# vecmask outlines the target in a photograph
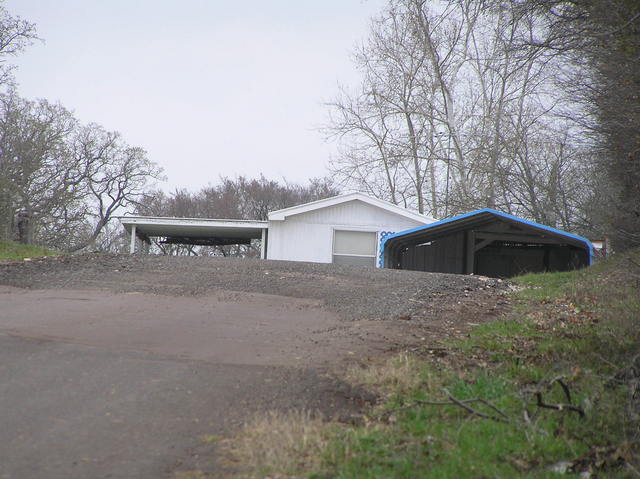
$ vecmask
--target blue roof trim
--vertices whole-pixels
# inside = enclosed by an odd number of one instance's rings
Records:
[[[443,220],[438,221],[430,224],[413,228],[396,233],[384,238],[382,245],[383,252],[387,241],[394,238],[399,237],[415,232],[454,222],[466,218],[478,215],[482,213],[488,213],[509,219],[563,236],[577,240],[583,243],[587,248],[589,253],[588,264],[592,265],[594,256],[594,249],[592,244],[587,238],[544,225],[528,220],[509,214],[505,213],[489,208],[484,208]]]

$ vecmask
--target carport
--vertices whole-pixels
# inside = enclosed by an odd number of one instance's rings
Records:
[[[162,238],[162,242],[168,244],[184,244],[206,246],[215,246],[241,244],[250,244],[251,239],[261,239],[261,258],[266,259],[268,235],[268,221],[259,221],[219,219],[181,218],[139,216],[123,216],[118,218],[126,230],[131,236],[130,253],[135,253],[137,239],[148,245],[152,237]]]
[[[385,268],[461,274],[476,274],[494,277],[511,277],[528,272],[567,271],[590,265],[593,257],[593,248],[590,242],[585,238],[491,209],[482,209],[459,216],[394,234],[386,238],[382,246]]]

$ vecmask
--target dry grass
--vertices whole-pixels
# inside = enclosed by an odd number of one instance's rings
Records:
[[[307,411],[296,410],[283,413],[273,411],[257,415],[250,421],[246,423],[242,431],[233,439],[223,445],[226,455],[239,465],[248,474],[262,477],[267,474],[271,478],[299,477],[300,472],[312,470],[319,466],[322,453],[328,443],[331,432],[336,426],[323,420]]]
[[[378,394],[385,395],[392,391],[396,393],[399,392],[404,392],[415,389],[424,384],[430,382],[430,378],[417,358],[411,356],[407,353],[401,353],[380,362],[364,366],[352,366],[346,370],[343,376],[344,380],[354,385],[362,387]]]

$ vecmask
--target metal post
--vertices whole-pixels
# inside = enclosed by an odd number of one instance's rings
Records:
[[[135,252],[136,238],[136,225],[132,225],[131,230],[130,252],[130,254],[134,254]]]
[[[267,259],[267,229],[263,227],[261,237],[261,259]]]

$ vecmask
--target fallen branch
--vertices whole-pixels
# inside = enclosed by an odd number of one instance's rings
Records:
[[[472,408],[466,404],[462,401],[456,398],[452,395],[445,389],[442,389],[451,401],[453,403],[461,407],[471,414],[484,418],[493,420],[499,422],[509,422],[508,416],[494,405],[485,400],[480,398],[476,398],[478,402],[480,402],[486,405],[498,413],[502,417],[488,415],[478,411]]]
[[[572,411],[578,413],[581,417],[585,417],[585,412],[581,407],[570,404],[563,404],[561,403],[557,404],[553,404],[545,403],[542,398],[542,394],[539,392],[535,393],[537,401],[537,406],[541,408],[551,409],[560,411],[567,410]]]
[[[480,398],[465,399],[463,400],[456,398],[445,389],[443,390],[449,399],[448,401],[429,401],[419,400],[409,405],[393,409],[384,413],[383,416],[388,416],[396,412],[411,409],[417,406],[423,405],[434,406],[450,406],[454,405],[462,408],[468,412],[479,417],[505,423],[510,422],[509,416],[487,400]],[[479,403],[483,404],[496,412],[500,416],[494,416],[483,413],[467,405],[474,403]]]
[[[560,378],[558,378],[554,381],[560,384],[560,385],[564,392],[567,399],[567,401],[570,405],[572,403],[572,399],[571,394],[569,388],[565,382]]]

